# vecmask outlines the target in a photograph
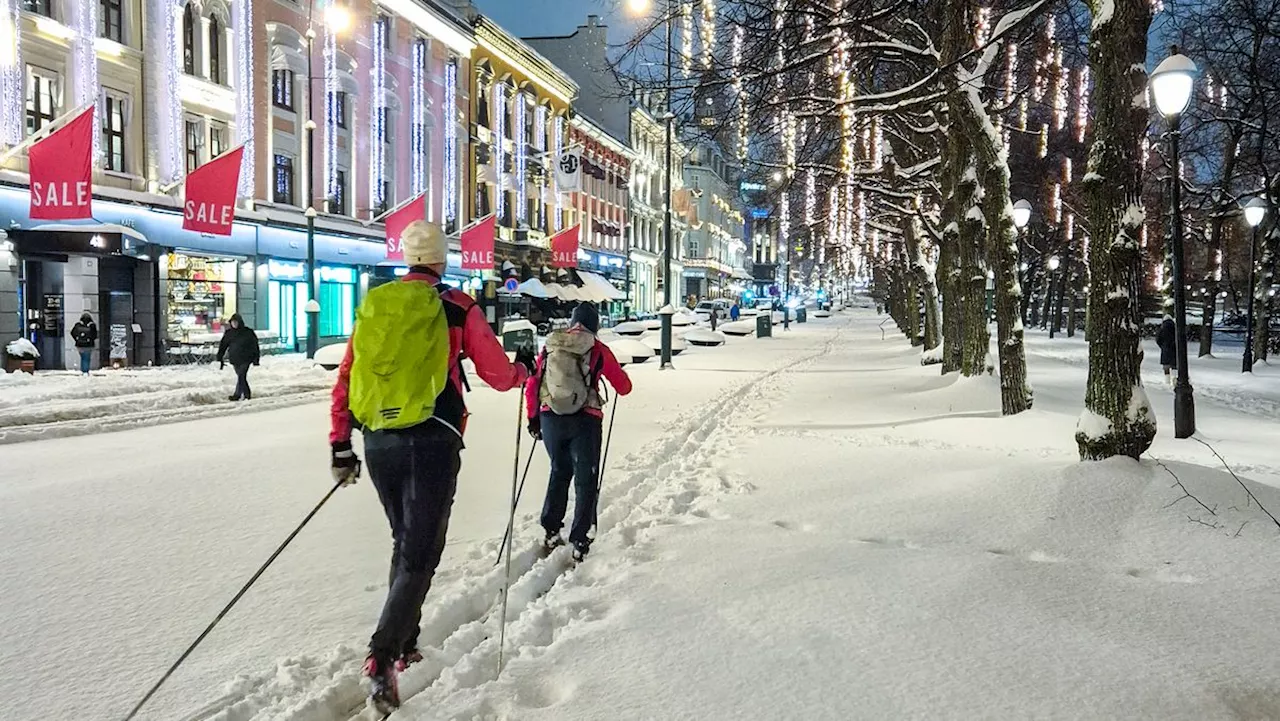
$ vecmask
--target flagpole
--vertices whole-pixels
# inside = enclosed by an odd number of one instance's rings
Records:
[[[401,203],[373,218],[361,222],[362,226],[367,227],[384,219],[388,216],[393,214],[419,200],[424,200],[428,191],[423,191],[417,195]]]
[[[182,178],[168,185],[160,186],[159,191],[161,195],[168,195],[172,190],[185,183],[190,175],[190,173],[185,173]],[[234,147],[205,162],[192,171],[193,172],[230,154],[245,147],[247,143],[242,143]]]
[[[96,102],[84,104],[52,120],[25,140],[0,154],[0,165],[61,129],[68,121],[77,117],[88,109],[96,106]]]
[[[494,212],[475,220],[457,232],[456,236],[450,236],[456,238],[460,238],[462,234],[468,230],[476,227],[485,222],[489,219],[495,216]]]

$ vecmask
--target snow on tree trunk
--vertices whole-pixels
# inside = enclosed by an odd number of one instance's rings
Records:
[[[1152,444],[1157,426],[1141,380],[1140,312],[1139,295],[1141,280],[1139,236],[1144,217],[1141,207],[1142,171],[1140,141],[1147,127],[1145,59],[1151,12],[1150,0],[1089,0],[1094,22],[1089,48],[1091,76],[1095,79],[1085,193],[1091,238],[1088,261],[1092,276],[1088,300],[1094,334],[1089,345],[1089,369],[1084,409],[1077,426],[1076,439],[1082,460],[1099,460],[1116,456],[1139,457]]]
[[[923,308],[923,321],[919,336],[920,342],[925,351],[931,351],[941,344],[938,322],[937,290],[934,280],[934,275],[922,252],[916,219],[908,217],[903,219],[903,233],[906,258],[917,290],[919,301]]]
[[[985,228],[981,208],[980,188],[970,152],[970,162],[963,173],[957,186],[958,206],[965,211],[960,219],[958,241],[960,266],[957,286],[960,290],[962,329],[961,374],[970,377],[987,373],[987,355],[990,343],[990,336],[986,316],[986,265],[984,261]]]

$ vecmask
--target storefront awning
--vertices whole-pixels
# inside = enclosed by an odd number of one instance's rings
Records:
[[[136,229],[121,225],[109,223],[75,224],[60,223],[44,224],[27,229],[32,231],[66,233],[111,234],[118,234],[141,243],[149,242],[147,237]]]
[[[603,277],[593,272],[578,270],[579,277],[584,281],[584,287],[591,287],[593,294],[599,295],[601,301],[620,300],[624,298],[625,294],[616,288],[613,284]]]

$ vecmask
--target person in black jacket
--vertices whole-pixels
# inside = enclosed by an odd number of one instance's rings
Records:
[[[98,332],[96,324],[89,313],[85,312],[71,330],[70,333],[80,357],[80,369],[82,373],[87,375],[90,370],[92,356],[98,337]]]
[[[242,317],[237,313],[231,316],[228,329],[224,333],[216,358],[221,368],[225,368],[226,362],[230,362],[235,370],[237,377],[237,383],[234,393],[228,398],[232,401],[251,399],[251,390],[247,380],[247,375],[250,365],[258,365],[260,360],[260,350],[256,333],[245,325]]]
[[[1173,380],[1170,371],[1177,368],[1176,325],[1171,315],[1165,315],[1162,323],[1156,335],[1156,342],[1160,350],[1160,362],[1163,367],[1166,383],[1172,385]]]

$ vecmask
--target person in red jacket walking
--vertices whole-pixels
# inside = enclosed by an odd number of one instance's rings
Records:
[[[419,221],[408,225],[401,238],[409,271],[400,282],[428,284],[440,294],[447,327],[449,348],[447,381],[437,395],[432,415],[416,425],[392,430],[364,430],[364,448],[371,476],[391,528],[393,539],[389,591],[376,629],[371,639],[364,672],[370,679],[370,699],[385,713],[399,705],[395,672],[422,658],[417,648],[422,606],[445,547],[446,533],[455,492],[467,415],[460,357],[464,355],[473,361],[477,373],[492,389],[503,391],[520,386],[534,370],[535,358],[532,348],[519,352],[513,365],[478,307],[468,295],[441,282],[446,264],[446,238],[438,226]],[[359,474],[360,465],[351,445],[353,422],[350,403],[351,374],[361,327],[359,322],[349,343],[332,394],[330,440],[334,481],[351,484]],[[433,383],[425,369],[409,368],[410,379],[421,379],[423,393]]]
[[[529,434],[543,441],[551,463],[550,476],[540,520],[545,532],[543,551],[549,553],[564,542],[560,534],[566,512],[570,479],[574,481],[576,492],[575,512],[569,536],[574,560],[581,561],[588,552],[592,540],[589,534],[596,516],[602,438],[603,400],[599,387],[600,378],[606,379],[618,395],[628,395],[632,389],[631,380],[609,348],[595,337],[599,327],[598,313],[591,303],[582,303],[574,309],[571,328],[551,334],[525,389]]]

